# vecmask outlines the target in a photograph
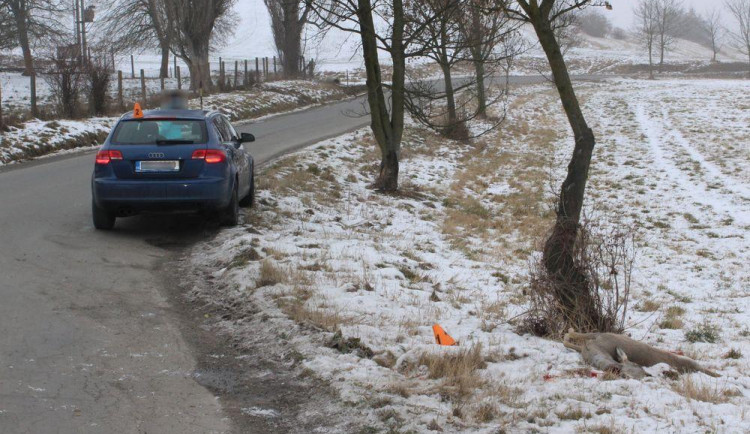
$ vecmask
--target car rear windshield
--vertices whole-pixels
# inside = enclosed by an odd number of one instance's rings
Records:
[[[172,119],[166,120],[154,119],[146,120],[129,120],[120,122],[116,128],[111,142],[115,144],[152,145],[183,144],[193,144],[206,143],[207,135],[205,121],[199,120],[186,120]]]

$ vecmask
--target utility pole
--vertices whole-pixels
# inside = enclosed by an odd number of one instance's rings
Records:
[[[80,21],[81,23],[80,10],[80,0],[75,0],[75,25],[76,45],[78,52],[78,57],[79,63],[82,63],[81,46]]]
[[[86,37],[86,15],[84,3],[85,0],[80,0],[81,8],[81,13],[82,17],[81,22],[81,35],[82,47],[83,55],[86,60],[85,64],[88,63],[88,55]]]

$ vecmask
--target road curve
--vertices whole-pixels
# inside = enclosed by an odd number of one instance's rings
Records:
[[[0,169],[0,356],[0,433],[203,433],[232,431],[232,424],[221,406],[221,400],[195,381],[196,356],[180,332],[180,312],[169,303],[163,287],[163,274],[170,268],[175,252],[164,247],[185,245],[208,238],[215,230],[206,229],[196,217],[140,217],[118,220],[115,232],[96,232],[91,225],[89,181],[94,159],[90,152],[82,155],[55,157]],[[364,117],[363,97],[245,124],[239,129],[256,134],[257,142],[247,145],[259,165],[283,153],[368,125],[368,118]],[[513,78],[514,83],[540,82],[541,78]]]

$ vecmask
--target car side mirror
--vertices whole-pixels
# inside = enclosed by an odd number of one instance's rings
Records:
[[[244,131],[241,135],[239,142],[242,143],[254,142],[255,141],[255,137],[253,134],[249,133],[244,133]]]

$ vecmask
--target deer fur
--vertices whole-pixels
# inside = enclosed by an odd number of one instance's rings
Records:
[[[714,377],[719,377],[720,375],[704,368],[692,359],[655,348],[642,342],[636,341],[626,336],[612,333],[578,333],[571,329],[564,337],[563,343],[565,347],[578,351],[586,362],[597,369],[618,372],[629,378],[641,378],[647,374],[641,367],[649,367],[661,363],[666,363],[680,373],[701,372]]]

